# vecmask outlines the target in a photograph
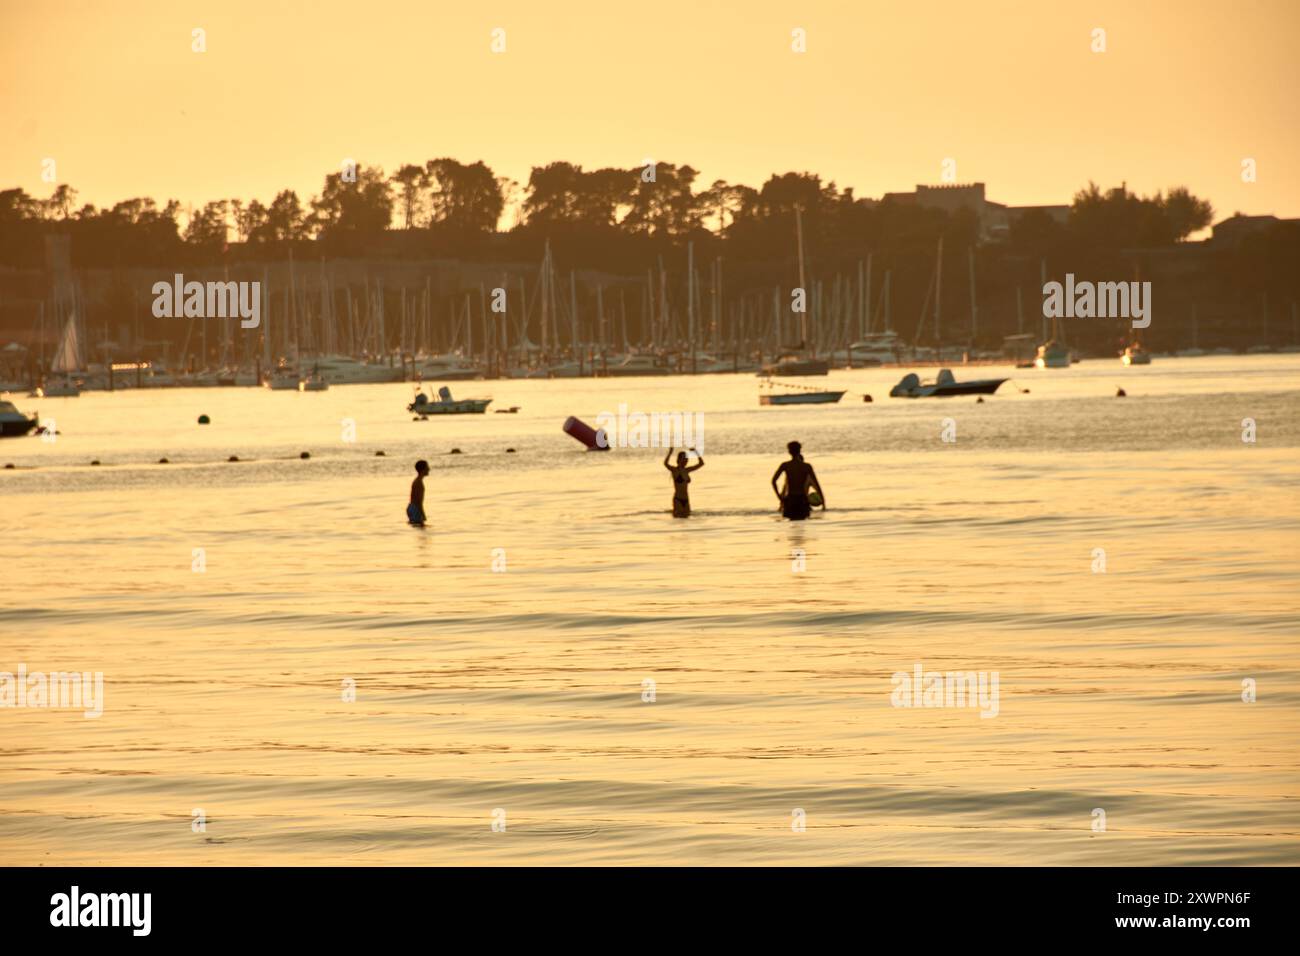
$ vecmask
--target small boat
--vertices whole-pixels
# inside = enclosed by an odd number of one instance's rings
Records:
[[[891,389],[890,396],[911,398],[928,397],[945,397],[961,395],[975,395],[994,394],[1006,378],[975,380],[963,382],[956,381],[950,369],[940,369],[934,383],[923,383],[915,373],[906,374],[898,384]]]
[[[301,378],[297,371],[282,367],[273,371],[264,384],[272,390],[300,390]]]
[[[849,344],[846,358],[850,367],[878,367],[887,364],[897,363],[903,347],[897,332],[886,331],[867,335],[864,339]]]
[[[1127,347],[1121,357],[1122,363],[1127,366],[1138,365],[1149,365],[1151,362],[1151,356],[1142,347],[1140,343],[1136,342]]]
[[[319,369],[314,369],[312,373],[302,380],[299,384],[300,391],[307,392],[318,392],[327,391],[330,387],[329,382],[320,374]]]
[[[1038,347],[1037,355],[1034,361],[1034,366],[1041,369],[1048,368],[1068,368],[1071,363],[1071,355],[1068,348],[1053,339]]]
[[[78,383],[69,378],[59,380],[49,381],[38,387],[30,393],[30,397],[44,397],[48,398],[61,397],[80,397],[82,389]]]
[[[801,391],[759,394],[759,405],[786,405],[829,404],[839,402],[845,392],[844,390],[805,390]]]
[[[492,399],[467,399],[457,400],[453,399],[450,390],[446,385],[439,388],[437,397],[432,399],[422,391],[417,393],[414,401],[407,406],[407,410],[421,416],[449,414],[483,414]]]
[[[13,403],[8,401],[0,401],[0,436],[7,437],[22,436],[39,427],[39,415],[29,418],[19,411]]]
[[[630,354],[622,362],[614,365],[608,365],[604,374],[613,377],[644,376],[660,376],[669,375],[669,370],[661,359],[653,355],[645,354]]]
[[[780,356],[775,362],[763,367],[759,375],[800,376],[827,375],[829,371],[829,362],[823,359],[815,358],[804,355],[789,353]]]

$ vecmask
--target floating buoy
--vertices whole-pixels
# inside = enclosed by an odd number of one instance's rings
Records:
[[[1127,392],[1121,387],[1117,389],[1116,397],[1126,397]]]
[[[517,449],[511,448],[507,448],[505,453],[515,453]]]
[[[6,465],[4,466],[6,470],[10,470],[15,469],[15,465],[12,463],[6,463]]]
[[[169,459],[165,457],[158,459],[158,464],[165,464],[169,463]]]
[[[302,460],[306,460],[311,457],[309,452],[305,451],[300,453],[299,458]]]
[[[564,422],[562,430],[591,450],[609,450],[609,445],[607,437],[603,429],[595,429],[573,416],[569,416]]]
[[[874,398],[869,394],[865,394],[861,397],[863,397],[863,403],[872,403]]]
[[[232,455],[228,457],[227,462],[239,462],[240,460],[238,456]]]
[[[203,414],[198,417],[197,422],[198,424],[203,425],[210,424],[210,420],[209,415]]]
[[[98,466],[102,463],[100,461],[96,459],[97,460],[93,460],[89,463],[93,466]]]
[[[462,454],[461,449],[457,448],[452,448],[449,453],[452,454]]]
[[[984,403],[984,399],[981,395],[981,397],[977,397],[977,399],[976,403]]]
[[[374,453],[376,457],[384,457],[386,453],[382,450],[378,450]]]

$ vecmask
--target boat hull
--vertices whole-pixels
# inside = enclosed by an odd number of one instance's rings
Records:
[[[448,402],[434,402],[412,403],[407,406],[407,410],[424,417],[435,415],[466,414],[484,414],[492,399],[470,399],[468,400],[455,400]]]
[[[38,417],[30,419],[10,419],[0,420],[0,437],[18,437],[26,435],[39,425]]]
[[[825,392],[811,392],[803,394],[763,394],[759,396],[759,405],[801,405],[838,403],[842,397],[845,391],[829,391]]]

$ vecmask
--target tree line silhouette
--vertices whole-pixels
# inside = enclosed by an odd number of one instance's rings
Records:
[[[1036,209],[1013,218],[1004,242],[980,243],[980,222],[970,209],[948,212],[897,199],[869,200],[807,171],[773,174],[759,187],[718,180],[703,187],[693,166],[663,162],[651,167],[587,169],[564,160],[533,168],[525,186],[498,175],[484,163],[443,158],[402,166],[391,174],[365,164],[327,174],[318,194],[304,199],[288,188],[268,200],[218,199],[186,212],[176,200],[127,199],[105,208],[78,204],[76,190],[62,183],[43,199],[19,189],[0,190],[0,265],[39,269],[45,261],[41,235],[53,231],[71,235],[72,264],[77,268],[196,267],[279,261],[290,253],[305,258],[454,259],[469,263],[538,262],[548,241],[560,266],[644,279],[648,267],[683,275],[686,245],[691,242],[696,263],[725,259],[727,289],[733,294],[791,286],[796,253],[795,210],[801,213],[805,257],[811,277],[853,274],[867,256],[874,256],[878,275],[891,270],[899,311],[919,303],[934,266],[936,241],[942,237],[948,250],[943,281],[965,288],[967,247],[975,250],[981,297],[993,300],[985,334],[1008,331],[1005,319],[1019,289],[1034,296],[1041,262],[1054,274],[1070,271],[1116,279],[1134,278],[1135,262],[1151,264],[1212,222],[1213,207],[1181,186],[1148,197],[1091,183],[1075,194],[1065,224]],[[1280,304],[1297,298],[1295,229],[1279,230],[1216,254],[1198,267],[1201,289],[1186,296],[1252,303],[1262,291]]]

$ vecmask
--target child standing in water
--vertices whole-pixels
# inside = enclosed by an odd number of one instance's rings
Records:
[[[669,464],[674,449],[670,446],[663,462],[664,466],[672,475],[674,484],[673,511],[673,517],[689,517],[691,513],[688,490],[690,480],[689,473],[703,467],[704,463],[702,456],[698,456],[698,463],[692,466],[687,467],[688,455],[686,451],[678,452],[676,465]]]
[[[410,525],[424,527],[426,522],[426,518],[423,506],[424,498],[424,477],[428,475],[430,469],[426,460],[420,460],[415,463],[416,476],[411,485],[410,500],[406,512]]]

